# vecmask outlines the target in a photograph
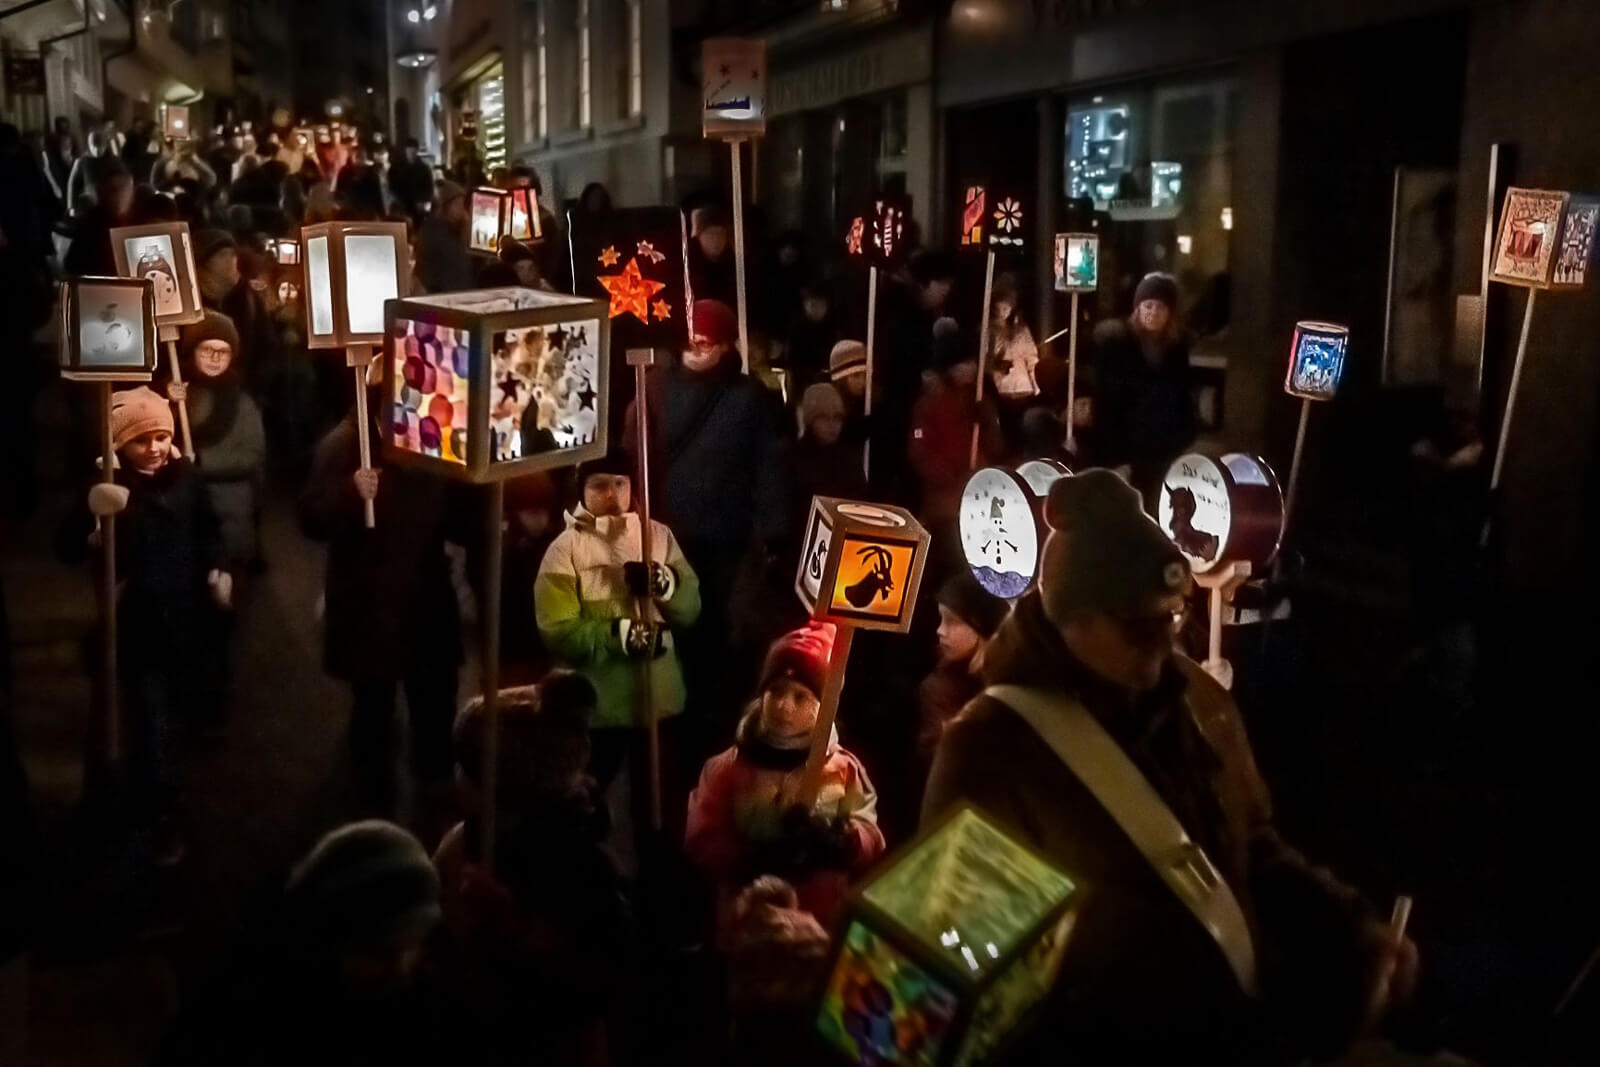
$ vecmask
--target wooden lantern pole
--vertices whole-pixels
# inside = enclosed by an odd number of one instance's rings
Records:
[[[1312,400],[1302,397],[1302,404],[1291,463],[1284,510],[1283,530],[1280,541],[1286,541],[1293,515],[1297,494],[1300,469]]]
[[[1079,293],[1075,290],[1070,292],[1069,303],[1069,342],[1068,346],[1066,446],[1069,453],[1076,454],[1075,441],[1075,413],[1077,356]]]
[[[504,502],[504,481],[498,480],[491,483],[488,505],[488,530],[483,623],[483,660],[481,670],[485,720],[483,759],[483,778],[485,794],[483,823],[482,860],[486,869],[493,870],[497,814],[499,713],[498,708],[502,589]]]
[[[107,762],[114,766],[122,761],[122,745],[118,693],[118,651],[116,553],[116,518],[113,513],[100,519],[104,591],[103,608],[103,656],[106,744]],[[112,382],[100,382],[102,446],[101,482],[114,485],[115,456],[111,423]]]
[[[969,455],[969,468],[975,471],[978,466],[980,432],[982,421],[981,405],[983,400],[988,357],[989,329],[995,261],[995,253],[991,248],[987,254],[980,329],[976,398],[980,408],[976,414],[971,436]]]
[[[800,802],[808,812],[814,807],[820,790],[830,742],[836,718],[855,627],[844,623],[838,623],[829,665],[829,670],[801,781]]]
[[[368,368],[373,359],[372,345],[360,344],[346,345],[347,365],[352,368],[355,387],[356,415],[361,471],[371,470],[370,416],[366,389]],[[375,508],[373,500],[364,500],[364,519],[366,528],[371,529],[375,527]]]
[[[184,385],[177,348],[179,330],[176,326],[165,325],[159,327],[159,339],[166,345],[172,382],[180,387]],[[184,454],[193,462],[197,459],[193,444],[189,415],[186,400],[177,401],[180,430]],[[238,353],[233,353],[234,360],[238,360]]]
[[[641,556],[646,568],[647,583],[651,583],[652,547],[652,522],[650,512],[649,449],[649,428],[646,371],[654,362],[654,350],[647,348],[629,348],[626,353],[627,363],[635,369],[635,395],[636,437],[639,463],[637,504],[640,518]],[[662,806],[660,741],[653,689],[654,657],[648,655],[640,662],[641,698],[648,742],[650,809],[652,829],[659,832],[663,827]],[[653,624],[652,596],[647,594],[636,599],[635,616],[640,623]]]
[[[874,388],[874,362],[875,329],[878,277],[878,267],[872,264],[869,268],[869,290],[865,342],[866,366],[864,400],[864,413],[870,425],[870,418],[872,411]],[[863,454],[863,475],[865,479],[870,480],[871,441],[869,432],[868,440],[864,443]]]
[[[1491,493],[1497,489],[1501,478],[1513,417],[1515,404],[1526,352],[1537,290],[1529,288],[1524,315],[1501,425],[1492,471],[1490,487]]]
[[[732,164],[732,194],[738,330],[743,372],[748,374],[750,367],[750,352],[748,335],[743,201],[741,156],[744,137],[734,137],[729,140]]]
[[[1203,668],[1225,688],[1232,689],[1232,668],[1222,656],[1222,614],[1224,605],[1249,578],[1253,567],[1247,562],[1229,561],[1214,570],[1194,575],[1195,583],[1209,592],[1208,654]]]

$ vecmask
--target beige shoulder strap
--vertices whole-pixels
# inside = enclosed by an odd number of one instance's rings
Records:
[[[1253,997],[1256,992],[1256,964],[1252,937],[1241,909],[1229,886],[1130,758],[1080,703],[1044,689],[1007,685],[989,686],[985,695],[1010,707],[1041,737],[1119,825],[1166,884],[1217,942],[1244,991]]]

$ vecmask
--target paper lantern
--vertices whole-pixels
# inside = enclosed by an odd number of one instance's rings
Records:
[[[510,191],[487,187],[480,187],[473,190],[469,199],[470,228],[469,233],[469,248],[474,251],[497,255],[500,248],[500,238],[509,232],[512,206],[512,196]]]
[[[764,41],[728,38],[709,38],[702,42],[702,128],[704,137],[741,138],[761,135],[765,132],[766,96],[766,46]]]
[[[1233,453],[1217,458],[1195,452],[1178,457],[1169,469],[1163,481],[1157,514],[1158,522],[1189,561],[1195,573],[1205,573],[1229,561],[1248,562],[1257,574],[1267,567],[1277,554],[1284,530],[1284,502],[1277,477],[1263,459],[1242,453]]]
[[[1020,251],[1025,247],[1027,232],[1033,221],[1025,210],[1022,198],[1013,191],[1000,191],[989,185],[973,183],[966,186],[963,195],[958,245],[963,248],[1007,248]]]
[[[116,278],[72,275],[60,283],[60,309],[61,321],[59,359],[61,377],[72,380],[149,382],[156,367],[157,349],[154,291],[150,281],[144,278]]]
[[[606,301],[613,345],[620,350],[639,348],[665,348],[680,351],[688,345],[689,292],[686,267],[687,232],[683,213],[674,206],[614,210],[598,217],[586,213],[568,212],[568,227],[575,292]]]
[[[1551,285],[1556,245],[1569,198],[1565,191],[1507,188],[1490,273],[1490,280],[1517,286],[1544,289]]]
[[[163,105],[162,112],[163,132],[166,137],[175,140],[185,140],[192,137],[192,131],[190,125],[189,108],[184,105]]]
[[[117,273],[125,277],[146,279],[151,281],[157,326],[174,327],[197,322],[205,317],[199,290],[189,227],[185,221],[113,228],[109,233]]]
[[[1554,259],[1551,288],[1559,290],[1582,289],[1586,282],[1587,270],[1593,254],[1597,223],[1600,219],[1600,200],[1573,196],[1568,202]]]
[[[1065,292],[1092,292],[1098,289],[1099,245],[1099,235],[1084,233],[1064,233],[1055,235],[1054,266],[1055,290]]]
[[[964,560],[981,587],[995,597],[1011,601],[1023,595],[1036,579],[1040,555],[1048,529],[1043,519],[1043,502],[1055,480],[1070,474],[1064,464],[1048,460],[1034,460],[1019,467],[1015,473],[995,466],[977,470],[965,485],[957,518]]]
[[[293,266],[299,265],[301,260],[299,242],[293,238],[279,238],[269,242],[269,250],[275,262],[280,265]]]
[[[541,240],[543,236],[536,191],[530,186],[519,186],[511,189],[511,206],[508,236],[519,241],[532,241]]]
[[[1291,343],[1291,356],[1284,387],[1287,393],[1307,400],[1329,400],[1333,398],[1341,381],[1346,359],[1348,328],[1342,325],[1318,322],[1298,322]]]
[[[330,222],[301,227],[308,349],[340,348],[355,345],[382,345],[385,336],[384,304],[404,292],[411,272],[406,227],[404,223]]]
[[[824,1044],[851,1063],[873,1064],[969,1065],[988,1061],[1055,983],[1084,891],[1079,883],[1016,841],[975,808],[963,804],[906,848],[856,892],[837,943],[816,1022]]]
[[[571,465],[606,454],[609,326],[603,301],[520,288],[502,288],[429,295],[392,301],[388,304],[383,393],[387,414],[383,454],[392,462],[427,467],[453,477],[478,482],[501,480],[534,470]]]
[[[863,257],[876,266],[891,266],[903,259],[905,254],[904,237],[905,222],[910,215],[909,198],[885,195],[875,199],[870,212],[853,218],[846,232],[846,251],[848,255]]]
[[[862,628],[906,632],[910,627],[928,551],[929,535],[908,511],[894,506],[814,496],[794,588],[802,603],[814,618]]]

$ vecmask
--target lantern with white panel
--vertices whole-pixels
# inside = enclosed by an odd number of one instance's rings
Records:
[[[169,369],[174,383],[180,386],[184,383],[176,349],[180,327],[203,320],[205,314],[200,295],[189,227],[186,221],[114,228],[109,232],[117,273],[125,277],[146,279],[151,282],[159,341],[165,344],[169,359]],[[186,402],[179,401],[178,410],[184,451],[192,458],[194,454]]]
[[[451,477],[478,482],[498,481],[535,470],[571,465],[606,454],[609,322],[604,301],[513,287],[418,296],[392,301],[387,308],[388,336],[384,365],[385,459],[393,463],[425,467]]]
[[[1072,473],[1062,463],[1040,458],[1023,464],[1014,472],[998,467],[983,468],[974,473],[964,487],[957,519],[964,558],[975,579],[984,590],[999,599],[1014,600],[1023,595],[1037,579],[1040,555],[1048,529],[1043,520],[1043,503],[1055,481]]]
[[[152,284],[147,279],[71,276],[60,283],[60,309],[61,321],[59,363],[61,376],[69,380],[108,382],[149,382],[156,368],[156,345],[155,304]]]
[[[307,348],[314,349],[343,348],[355,379],[358,434],[363,469],[370,469],[370,433],[365,384],[374,348],[384,343],[384,303],[401,296],[411,272],[406,226],[402,223],[330,222],[301,227],[301,242],[304,283],[302,290],[307,320]],[[376,521],[370,500],[365,507],[368,528]]]

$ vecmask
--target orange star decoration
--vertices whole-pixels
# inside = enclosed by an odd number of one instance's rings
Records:
[[[657,299],[652,306],[652,310],[658,321],[665,321],[669,319],[671,310],[670,306],[663,300]]]
[[[631,259],[620,274],[598,277],[598,281],[607,291],[610,297],[609,317],[614,318],[630,312],[642,321],[648,321],[650,298],[667,286],[662,283],[645,278],[640,271],[636,257]]]
[[[620,255],[614,247],[608,246],[599,255],[599,260],[604,267],[614,267],[620,259]]]

